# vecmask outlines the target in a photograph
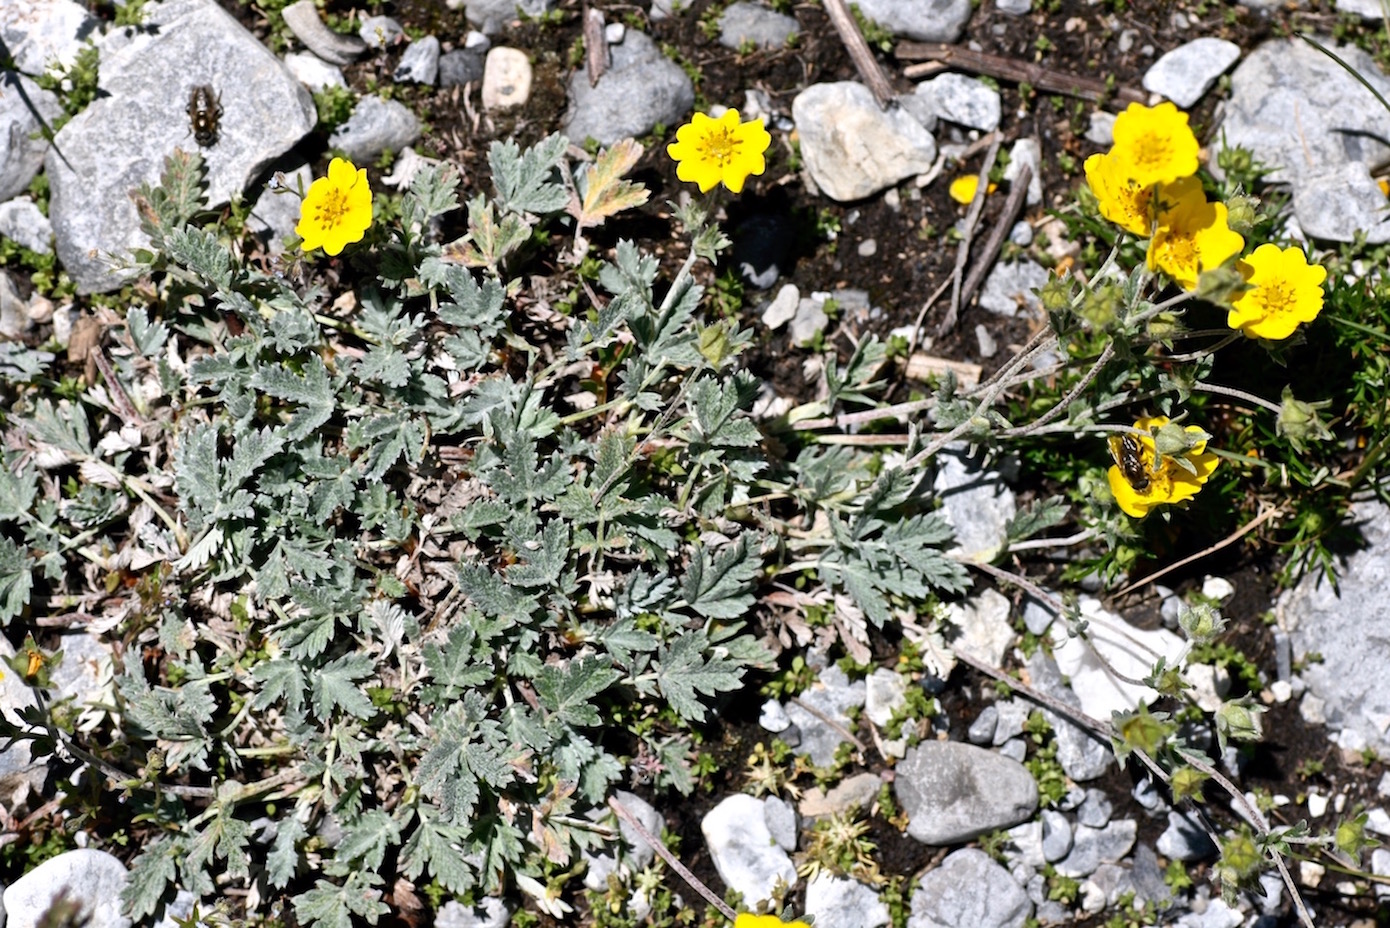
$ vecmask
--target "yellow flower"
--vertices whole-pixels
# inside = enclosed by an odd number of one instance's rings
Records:
[[[775,915],[755,915],[747,912],[737,914],[733,928],[811,928],[808,924],[802,921],[784,922]]]
[[[721,182],[733,193],[740,193],[748,176],[763,173],[765,169],[764,153],[770,144],[770,137],[759,118],[741,124],[737,110],[729,109],[716,120],[703,113],[695,113],[691,121],[677,129],[676,141],[668,146],[668,155],[678,163],[677,174],[680,180],[697,183],[702,193],[707,192]]]
[[[1113,129],[1114,142],[1109,155],[1126,165],[1125,175],[1140,188],[1167,183],[1195,174],[1198,167],[1199,146],[1188,124],[1188,116],[1168,101],[1151,108],[1134,102],[1116,118]]]
[[[1124,452],[1116,453],[1117,463],[1109,468],[1107,475],[1110,488],[1120,508],[1131,517],[1143,518],[1156,506],[1181,502],[1194,497],[1215,470],[1219,462],[1218,455],[1205,452],[1205,441],[1200,441],[1183,456],[1196,472],[1190,471],[1171,457],[1164,455],[1159,466],[1155,466],[1156,449],[1151,430],[1161,428],[1169,423],[1169,418],[1161,417],[1141,417],[1133,426],[1147,434],[1141,435],[1128,434],[1124,437],[1137,444],[1138,460],[1126,461]],[[1184,431],[1201,433],[1202,429],[1189,425]]]
[[[334,158],[330,163],[327,176],[314,180],[301,203],[301,217],[294,230],[303,239],[301,247],[305,252],[321,247],[330,256],[339,254],[347,244],[361,240],[372,223],[372,195],[365,169],[359,169],[346,159]]]
[[[1282,249],[1272,244],[1265,244],[1258,247],[1240,263],[1240,269],[1251,287],[1234,300],[1228,316],[1228,325],[1251,337],[1275,340],[1287,338],[1300,323],[1312,321],[1321,311],[1324,296],[1322,286],[1328,272],[1319,264],[1309,264],[1302,250],[1296,247]]]
[[[1158,225],[1148,248],[1147,264],[1150,269],[1162,270],[1187,291],[1195,289],[1201,271],[1216,268],[1243,249],[1244,238],[1229,228],[1225,204],[1208,202],[1197,178],[1185,178],[1160,189]]]
[[[966,174],[954,179],[949,186],[948,195],[959,204],[968,205],[974,200],[979,184],[979,176],[975,174]],[[986,194],[992,193],[997,189],[995,184],[991,183],[986,186]]]
[[[1088,183],[1092,192],[1096,196],[1102,216],[1126,230],[1142,237],[1151,236],[1153,220],[1153,186],[1141,186],[1124,173],[1127,168],[1125,163],[1109,154],[1096,154],[1087,159],[1084,166]]]

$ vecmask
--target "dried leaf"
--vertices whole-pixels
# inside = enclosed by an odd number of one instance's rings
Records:
[[[642,184],[622,179],[624,175],[633,168],[644,152],[643,146],[630,137],[619,141],[608,149],[601,152],[593,163],[576,180],[582,198],[577,202],[573,197],[566,210],[577,219],[576,231],[601,224],[605,219],[623,210],[639,206],[647,202],[650,193]]]

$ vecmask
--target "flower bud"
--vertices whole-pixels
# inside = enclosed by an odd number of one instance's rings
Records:
[[[1147,334],[1154,341],[1163,342],[1182,334],[1186,329],[1176,314],[1168,312],[1160,312],[1147,322]]]
[[[1303,451],[1308,441],[1323,441],[1333,438],[1332,434],[1318,414],[1318,410],[1329,406],[1331,401],[1322,401],[1311,403],[1303,402],[1294,398],[1290,387],[1285,386],[1282,393],[1281,409],[1276,422],[1277,433],[1288,440],[1296,450]]]
[[[1235,267],[1223,266],[1201,272],[1195,294],[1197,298],[1229,308],[1232,302],[1249,288],[1245,278]]]
[[[1194,644],[1201,645],[1211,643],[1224,632],[1227,623],[1214,606],[1206,603],[1200,603],[1194,606],[1182,605],[1179,610],[1178,622],[1181,629]]]
[[[1039,290],[1039,296],[1043,308],[1049,312],[1063,312],[1069,309],[1071,304],[1074,279],[1069,276],[1063,277],[1054,273],[1049,279]]]
[[[1257,706],[1246,697],[1240,700],[1225,701],[1217,711],[1215,718],[1219,744],[1223,753],[1228,740],[1245,741],[1259,741],[1262,737],[1261,716],[1265,710],[1261,707]]]
[[[1199,429],[1192,432],[1177,422],[1169,421],[1154,432],[1155,449],[1159,455],[1175,459],[1183,456],[1208,440],[1213,436]]]
[[[1077,311],[1090,329],[1108,329],[1114,322],[1124,294],[1121,287],[1113,283],[1105,283],[1087,291],[1083,297]]]
[[[1228,227],[1243,235],[1248,234],[1258,218],[1258,207],[1261,201],[1257,197],[1242,195],[1235,195],[1227,200],[1227,217]]]

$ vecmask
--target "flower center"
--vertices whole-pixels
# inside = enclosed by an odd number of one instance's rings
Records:
[[[1150,133],[1142,136],[1137,140],[1134,147],[1135,153],[1135,162],[1139,165],[1150,170],[1166,166],[1172,159],[1172,151],[1171,140],[1162,134]]]
[[[1281,315],[1290,311],[1296,303],[1295,294],[1292,287],[1284,280],[1272,283],[1267,283],[1260,289],[1260,301],[1269,315]]]
[[[340,224],[349,209],[348,196],[347,191],[338,188],[334,188],[327,192],[323,199],[315,208],[315,220],[324,227],[335,227]]]
[[[1173,232],[1165,243],[1165,249],[1171,257],[1173,266],[1182,269],[1195,269],[1198,264],[1198,257],[1195,244],[1195,236],[1179,232]]]
[[[705,136],[704,145],[706,157],[717,162],[722,167],[733,161],[738,154],[740,147],[740,143],[726,127],[721,126]]]

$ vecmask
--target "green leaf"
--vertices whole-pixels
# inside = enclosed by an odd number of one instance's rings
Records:
[[[1011,542],[1021,541],[1058,524],[1066,518],[1069,512],[1069,507],[1062,496],[1058,495],[1044,500],[1036,500],[1019,511],[1006,525],[1007,538]]]
[[[251,386],[279,399],[298,404],[299,408],[289,419],[286,438],[293,441],[306,437],[329,420],[335,408],[336,399],[327,368],[318,356],[313,356],[303,367],[303,377],[286,368],[276,365],[268,365],[257,370],[251,379]]]
[[[710,642],[702,631],[681,633],[658,652],[657,663],[659,668],[657,680],[663,694],[677,713],[687,720],[702,721],[707,711],[696,694],[714,695],[719,692],[738,689],[744,670],[735,662],[721,657],[705,658],[704,653]]]
[[[293,716],[298,716],[303,707],[306,680],[302,666],[296,661],[277,658],[257,663],[252,671],[252,678],[260,684],[260,689],[252,699],[252,708],[258,710],[268,709],[278,701],[283,701],[286,711]]]
[[[0,625],[6,625],[13,619],[22,614],[30,600],[33,580],[32,573],[34,562],[28,555],[25,549],[4,536],[0,536]]]
[[[169,329],[162,321],[156,320],[151,322],[147,311],[142,305],[129,307],[126,316],[126,327],[136,351],[144,358],[155,358],[168,340]]]
[[[429,702],[440,702],[456,698],[465,690],[483,683],[492,678],[495,672],[490,660],[484,659],[489,655],[479,654],[475,645],[476,637],[472,629],[464,625],[457,625],[451,629],[443,649],[432,642],[424,645],[423,655],[432,683],[424,697]]]
[[[516,213],[505,214],[499,222],[495,216],[492,202],[479,193],[469,203],[468,234],[444,249],[444,257],[474,268],[487,268],[497,273],[505,257],[531,238],[531,224]]]
[[[569,143],[563,135],[554,134],[545,138],[524,152],[520,152],[518,145],[512,140],[491,142],[488,158],[499,205],[509,212],[543,214],[563,209],[569,196],[563,185],[554,181],[559,163]]]
[[[294,898],[295,915],[302,926],[321,925],[325,928],[352,928],[353,916],[365,919],[368,924],[375,925],[381,915],[389,914],[389,908],[381,900],[381,892],[376,887],[383,881],[379,875],[361,870],[351,870],[340,887],[324,879],[318,880],[314,888]]]
[[[162,836],[149,843],[134,860],[120,892],[123,915],[139,922],[150,916],[158,914],[163,904],[172,900],[176,874],[175,841],[167,836]]]
[[[693,556],[682,583],[682,594],[687,605],[702,616],[725,619],[736,618],[746,613],[754,601],[750,589],[752,579],[761,565],[760,556],[751,548],[749,533],[744,533],[732,544],[726,547],[711,561],[708,550],[701,545]]]
[[[326,722],[335,708],[339,708],[348,714],[361,719],[367,719],[373,716],[376,710],[358,682],[373,675],[373,661],[368,655],[358,652],[345,655],[311,674],[310,680],[312,705],[315,716]]]
[[[600,724],[600,717],[596,708],[591,703],[595,697],[623,675],[611,667],[607,657],[586,656],[573,659],[564,665],[545,664],[535,682],[535,689],[542,706],[553,714],[554,718],[565,725],[578,726],[596,726]]]
[[[282,817],[279,821],[275,840],[267,856],[267,875],[271,886],[278,889],[284,888],[295,875],[300,857],[297,847],[297,842],[306,837],[308,833],[303,824],[293,815]]]
[[[403,874],[413,881],[426,870],[447,890],[454,895],[462,895],[475,885],[476,877],[462,850],[470,830],[467,826],[451,824],[440,819],[438,812],[426,804],[418,808],[420,822],[402,847],[400,860]]]
[[[364,813],[344,829],[344,837],[335,852],[335,861],[343,864],[360,862],[360,866],[372,871],[379,871],[387,850],[398,845],[400,837],[400,827],[390,815],[380,810],[371,810]]]

